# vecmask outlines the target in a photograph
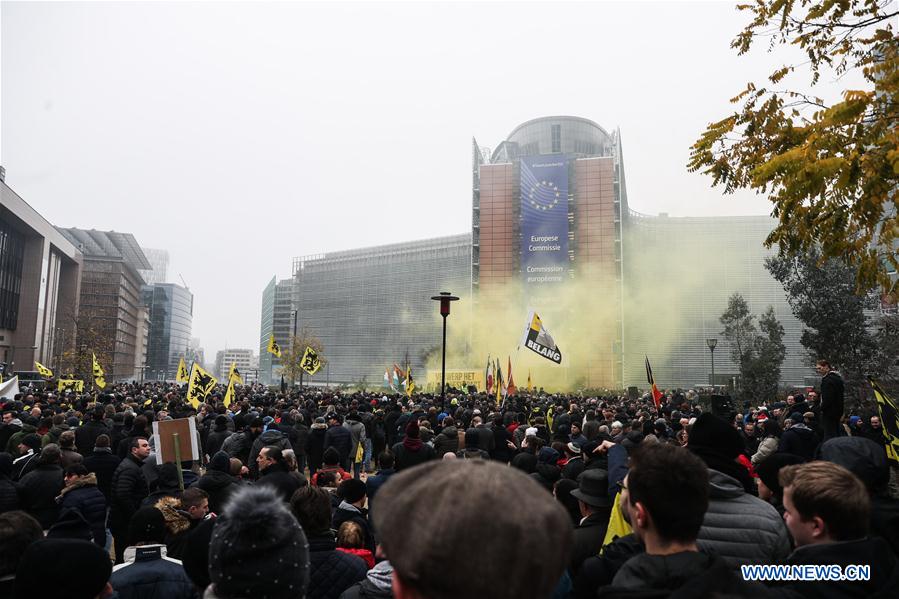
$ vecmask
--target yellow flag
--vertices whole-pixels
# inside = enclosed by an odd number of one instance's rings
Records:
[[[176,379],[177,382],[189,382],[190,374],[186,367],[185,361],[183,355],[180,359],[177,372]]]
[[[240,380],[233,377],[229,377],[229,382],[225,396],[223,402],[226,408],[229,407],[233,400],[234,394],[234,386],[235,380]]]
[[[239,384],[245,384],[234,362],[232,362],[229,373],[229,385],[232,380]]]
[[[899,402],[890,397],[876,381],[870,380],[874,392],[878,407],[885,442],[884,445],[887,458],[895,464],[899,462]]]
[[[106,384],[105,377],[105,373],[98,360],[97,359],[95,354],[92,354],[93,358],[93,370],[94,382],[97,387],[101,389],[105,388]]]
[[[301,361],[301,368],[310,375],[314,375],[320,368],[321,364],[317,354],[313,348],[307,346]]]
[[[65,391],[70,391],[83,392],[84,381],[75,379],[58,379],[58,391],[62,392]]]
[[[411,366],[407,366],[406,381],[405,380],[406,389],[406,393],[409,398],[413,395],[415,388],[414,380],[413,379],[411,370]]]
[[[49,378],[53,376],[53,372],[50,369],[36,361],[34,363],[37,371],[42,375],[40,376]]]
[[[268,346],[267,351],[272,354],[281,359],[281,351],[280,347],[275,340],[273,333],[270,334],[270,338]]]
[[[616,539],[627,535],[632,532],[632,528],[624,518],[619,501],[620,491],[615,497],[605,537],[603,543],[603,548]]]
[[[551,433],[553,429],[553,422],[554,420],[553,416],[554,406],[550,406],[547,410],[546,417],[546,423],[548,428]]]
[[[194,408],[198,408],[200,402],[205,399],[213,389],[217,383],[217,379],[194,362],[191,372],[187,395],[187,400]]]

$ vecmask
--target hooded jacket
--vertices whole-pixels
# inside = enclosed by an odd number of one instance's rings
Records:
[[[96,474],[90,473],[77,479],[70,485],[63,488],[57,500],[62,509],[71,508],[77,509],[87,522],[90,527],[94,543],[102,547],[106,542],[106,514],[107,502],[105,497],[98,488]]]
[[[807,461],[814,460],[814,453],[819,441],[817,434],[811,429],[803,423],[798,423],[783,432],[778,448],[778,452],[784,453],[788,453],[802,457]]]
[[[193,486],[208,493],[209,509],[212,513],[221,514],[230,495],[241,486],[238,480],[229,474],[230,464],[227,454],[219,451],[212,459],[205,474],[196,481]]]
[[[458,430],[454,425],[443,428],[440,434],[435,437],[434,442],[435,455],[440,459],[447,452],[456,453],[459,449],[459,435]]]
[[[110,502],[110,520],[111,526],[126,527],[131,518],[139,508],[142,501],[149,493],[147,482],[141,469],[141,462],[131,455],[124,459],[119,465],[113,475],[110,491],[111,495]]]
[[[365,579],[349,588],[344,593],[340,595],[340,599],[392,599],[392,578],[393,568],[389,561],[382,561],[374,566],[368,573]]]
[[[85,455],[94,450],[96,438],[103,434],[109,435],[110,431],[102,421],[90,420],[75,429],[75,446],[78,452]]]
[[[790,552],[790,542],[785,524],[775,508],[757,497],[747,494],[738,480],[709,468],[709,503],[697,541],[700,551],[719,555],[732,569],[744,564],[772,564],[784,559]]]
[[[603,597],[613,598],[617,597],[664,598],[673,597],[702,599],[721,595],[731,597],[766,596],[764,587],[744,582],[720,557],[697,552],[681,552],[669,555],[651,555],[642,553],[627,561],[614,577],[611,587],[604,588],[598,593]]]

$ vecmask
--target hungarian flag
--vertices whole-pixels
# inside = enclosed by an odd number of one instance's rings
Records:
[[[401,370],[398,365],[394,364],[393,369],[393,387],[398,388],[400,387],[400,379],[403,374]]]
[[[657,386],[654,380],[654,378],[648,358],[645,355],[645,364],[647,376],[647,380],[651,387],[651,389],[653,400],[657,408],[661,407],[660,406],[660,402],[662,395]]]

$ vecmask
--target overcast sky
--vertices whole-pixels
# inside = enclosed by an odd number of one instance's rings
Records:
[[[749,193],[725,198],[704,176],[686,172],[689,147],[707,123],[728,114],[728,98],[772,70],[772,58],[763,52],[739,58],[728,44],[748,19],[727,2],[678,3],[333,3],[2,3],[2,55],[0,155],[8,184],[54,225],[131,232],[142,246],[167,249],[171,256],[169,281],[180,282],[179,272],[195,295],[193,334],[201,339],[208,361],[224,346],[258,348],[262,290],[273,275],[288,277],[293,256],[468,232],[471,218],[471,138],[493,149],[518,123],[544,115],[578,115],[621,130],[630,207],[646,214],[697,215],[765,214],[769,203]]]

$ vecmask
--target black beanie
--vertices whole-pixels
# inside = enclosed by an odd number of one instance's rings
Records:
[[[253,597],[259,599],[271,599],[303,597],[309,582],[309,547],[302,529],[274,489],[263,487],[243,487],[234,493],[226,505],[223,515],[216,522],[209,547],[209,572],[216,596],[225,599],[236,597]]]
[[[358,479],[349,479],[340,483],[337,492],[339,496],[349,503],[354,503],[362,499],[366,494],[366,486],[364,482]]]
[[[324,451],[323,456],[323,463],[326,465],[335,465],[339,464],[340,459],[340,455],[338,451],[333,447],[329,447]]]
[[[729,458],[736,458],[744,449],[744,443],[736,429],[723,420],[710,413],[703,413],[697,418],[690,431],[688,439],[688,448],[703,448],[710,449]]]
[[[15,596],[20,597],[39,596],[43,599],[94,599],[104,588],[108,582],[112,571],[112,564],[108,554],[99,546],[89,541],[70,539],[42,539],[30,544],[23,554],[18,567],[15,580]]]
[[[152,506],[148,506],[139,509],[131,519],[129,526],[129,543],[132,545],[139,543],[163,543],[165,539],[166,533],[165,518],[161,511]]]
[[[755,470],[762,482],[778,497],[782,496],[783,490],[779,482],[779,471],[785,466],[804,463],[806,460],[802,457],[787,453],[776,453],[769,456],[755,466]]]
[[[219,472],[230,473],[230,459],[227,453],[223,451],[218,451],[212,458],[208,466],[208,470],[221,471]]]

